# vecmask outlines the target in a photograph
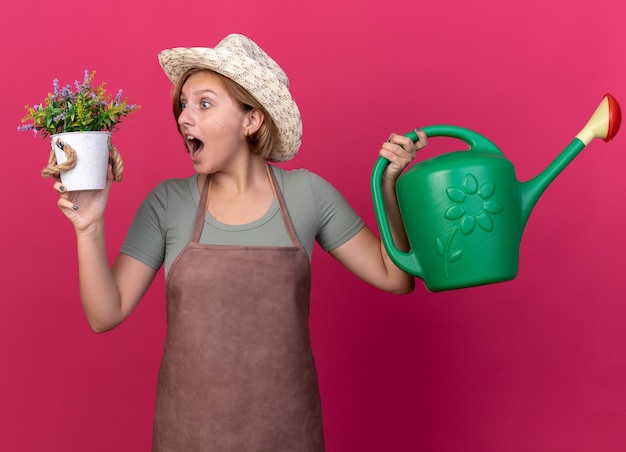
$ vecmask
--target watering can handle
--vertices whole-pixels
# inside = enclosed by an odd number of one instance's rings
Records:
[[[469,146],[469,150],[478,149],[502,155],[501,151],[498,148],[493,142],[482,135],[469,129],[457,126],[444,124],[426,126],[422,128],[427,137],[445,137],[456,138],[466,142]],[[405,136],[416,142],[418,138],[416,131],[413,130],[405,134]]]
[[[389,160],[379,157],[374,167],[371,179],[371,189],[378,227],[383,244],[388,254],[399,268],[406,272],[415,276],[422,277],[421,267],[415,258],[408,253],[400,251],[394,244],[385,204],[383,197],[381,183],[382,185],[382,176],[385,169],[389,165]],[[417,139],[417,134],[414,138]],[[410,135],[409,138],[413,139]]]
[[[418,277],[423,278],[421,267],[414,253],[400,251],[394,244],[382,192],[382,178],[384,171],[390,162],[383,157],[379,157],[374,167],[371,180],[371,188],[378,226],[383,243],[387,252],[399,268],[408,273]],[[469,129],[451,125],[439,125],[426,126],[421,128],[428,137],[434,137],[439,136],[457,138],[467,143],[470,151],[478,149],[482,152],[488,152],[503,155],[494,143],[485,137]],[[415,142],[419,139],[414,130],[404,135]]]

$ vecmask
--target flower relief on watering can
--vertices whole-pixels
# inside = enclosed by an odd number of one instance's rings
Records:
[[[449,278],[448,263],[460,260],[464,254],[462,249],[453,248],[453,241],[459,229],[464,236],[470,235],[477,227],[488,233],[493,232],[494,224],[491,216],[502,212],[503,208],[501,203],[492,198],[496,190],[496,184],[492,181],[486,181],[481,185],[474,175],[469,173],[465,175],[462,187],[447,187],[446,195],[453,204],[445,211],[444,216],[446,220],[455,221],[459,220],[459,226],[454,228],[452,233],[448,238],[436,237],[435,242],[436,252],[443,260],[445,279]]]

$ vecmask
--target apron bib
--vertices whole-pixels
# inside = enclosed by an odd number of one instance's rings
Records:
[[[205,181],[191,240],[171,266],[166,283],[167,315],[167,331],[163,356],[158,379],[153,444],[154,452],[253,452],[324,452],[320,396],[309,334],[310,261],[297,236],[273,172],[268,171],[286,228],[292,242],[292,247],[208,245],[199,243],[206,213],[210,175]]]

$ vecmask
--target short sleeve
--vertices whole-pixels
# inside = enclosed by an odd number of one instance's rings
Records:
[[[364,222],[352,208],[340,192],[324,179],[314,173],[309,173],[310,182],[315,209],[320,222],[320,227],[316,236],[316,240],[324,250],[330,251],[338,247],[346,242],[359,232],[363,228]]]
[[[135,215],[125,239],[121,248],[121,252],[135,258],[154,269],[158,270],[163,263],[165,254],[165,239],[164,235],[165,227],[164,223],[166,215],[167,199],[167,192],[163,183],[153,189],[143,201]]]

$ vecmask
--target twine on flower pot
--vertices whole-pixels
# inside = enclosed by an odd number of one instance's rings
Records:
[[[58,175],[73,168],[76,163],[76,151],[68,144],[57,138],[54,144],[60,148],[65,153],[67,160],[61,164],[58,165],[54,149],[50,152],[48,163],[46,167],[42,171],[42,176],[45,178]],[[108,140],[109,154],[109,162],[112,166],[113,180],[117,182],[121,181],[123,177],[124,166],[123,161],[117,149],[112,143],[110,136]]]

